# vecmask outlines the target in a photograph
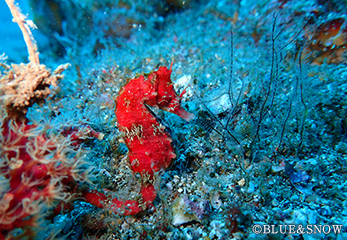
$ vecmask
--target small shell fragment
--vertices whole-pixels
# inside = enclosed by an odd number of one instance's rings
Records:
[[[243,177],[242,179],[238,181],[238,185],[242,187],[243,186],[245,185],[245,180]]]
[[[199,221],[198,217],[194,214],[188,213],[188,207],[185,202],[183,197],[178,197],[174,203],[173,202],[172,210],[173,216],[172,223],[174,226],[178,226],[192,221]]]
[[[210,199],[211,205],[214,209],[218,210],[221,207],[222,203],[220,199],[220,196],[218,192],[214,192],[210,194]]]

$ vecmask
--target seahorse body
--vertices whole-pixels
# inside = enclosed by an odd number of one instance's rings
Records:
[[[138,172],[142,175],[146,173],[152,176],[153,172],[157,172],[161,169],[165,169],[170,165],[171,161],[175,156],[174,149],[171,143],[172,141],[170,134],[166,131],[164,126],[160,123],[148,108],[146,104],[153,107],[157,107],[176,114],[189,121],[193,115],[182,109],[179,103],[179,99],[174,90],[170,79],[171,69],[169,70],[165,67],[160,67],[158,71],[153,72],[145,77],[143,76],[133,79],[121,90],[116,102],[116,114],[119,129],[125,133],[125,139],[129,152],[130,163],[134,172]]]
[[[134,215],[142,211],[150,205],[156,197],[156,193],[153,185],[154,181],[154,174],[162,169],[168,168],[171,163],[172,159],[176,157],[170,134],[165,128],[156,118],[147,106],[157,107],[166,111],[174,113],[189,122],[195,116],[184,110],[180,105],[180,99],[185,91],[179,97],[175,92],[170,78],[172,66],[172,63],[169,70],[163,66],[157,70],[147,75],[132,79],[122,88],[116,100],[116,113],[119,130],[126,134],[124,138],[129,151],[129,159],[132,170],[141,174],[143,182],[140,192],[139,200],[123,200],[113,199],[111,206],[115,212],[125,215]],[[107,200],[105,196],[94,191],[83,195],[93,204],[102,207],[102,202]]]
[[[125,134],[125,141],[129,151],[129,160],[133,171],[140,173],[143,179],[147,180],[141,190],[146,191],[146,195],[152,195],[142,197],[149,198],[147,204],[153,202],[156,196],[153,186],[153,181],[154,173],[164,169],[168,168],[171,163],[172,159],[176,157],[170,134],[166,131],[164,126],[160,123],[146,105],[159,108],[177,114],[188,121],[193,118],[193,114],[189,113],[182,109],[179,102],[180,98],[175,92],[170,77],[172,70],[165,67],[160,67],[157,71],[153,72],[146,76],[141,76],[137,78],[130,80],[128,84],[123,87],[116,101],[116,114],[119,129]]]

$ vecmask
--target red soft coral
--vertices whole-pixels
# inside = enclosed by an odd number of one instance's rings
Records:
[[[54,206],[58,203],[67,203],[73,198],[73,194],[72,188],[75,184],[76,180],[85,180],[87,176],[88,171],[82,172],[87,169],[81,167],[84,163],[78,155],[78,152],[72,149],[69,138],[54,136],[45,137],[35,125],[30,125],[26,121],[22,122],[18,120],[6,119],[0,129],[0,156],[1,160],[0,171],[1,182],[0,193],[0,239],[7,235],[11,239],[10,232],[15,229],[22,228],[24,234],[28,235],[33,234],[31,227],[38,227],[38,221],[43,217],[43,210]]]

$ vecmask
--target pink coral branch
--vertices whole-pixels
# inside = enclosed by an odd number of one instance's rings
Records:
[[[19,7],[16,6],[14,0],[5,0],[10,10],[13,17],[13,21],[17,23],[19,26],[23,35],[26,44],[28,49],[29,57],[29,61],[36,64],[39,64],[39,56],[38,58],[39,53],[37,51],[37,46],[30,29],[30,26],[33,26],[33,23],[29,24],[28,23],[25,16],[21,13]]]

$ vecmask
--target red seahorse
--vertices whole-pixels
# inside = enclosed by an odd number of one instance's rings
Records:
[[[116,108],[115,112],[117,117],[118,125],[119,130],[125,134],[124,138],[129,151],[129,159],[132,170],[141,174],[143,182],[140,192],[139,200],[123,200],[113,199],[111,205],[113,211],[125,215],[134,215],[142,211],[152,204],[157,195],[153,185],[154,181],[154,174],[160,170],[168,168],[171,163],[172,159],[176,157],[170,134],[166,131],[164,126],[158,121],[148,106],[156,107],[175,114],[188,121],[194,118],[194,115],[184,110],[180,105],[180,100],[185,91],[179,96],[176,94],[171,81],[172,63],[169,70],[164,65],[157,70],[147,75],[141,75],[140,77],[132,79],[122,88],[116,100]],[[95,191],[83,194],[87,201],[99,207],[103,207],[103,202],[108,199],[103,195]]]

